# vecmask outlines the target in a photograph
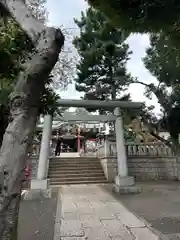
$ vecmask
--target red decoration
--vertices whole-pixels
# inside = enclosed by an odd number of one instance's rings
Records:
[[[78,128],[77,142],[78,150],[79,154],[80,152],[81,147],[80,142],[80,129]]]
[[[30,178],[30,167],[28,166],[26,166],[25,171],[25,178],[27,182]]]

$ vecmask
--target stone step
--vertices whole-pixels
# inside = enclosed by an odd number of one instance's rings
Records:
[[[96,169],[92,169],[92,168],[90,169],[62,169],[50,170],[49,169],[48,174],[55,174],[60,175],[65,173],[68,174],[74,174],[78,173],[76,174],[82,173],[86,173],[84,174],[91,173],[103,173],[101,172],[105,173],[104,172],[101,168]]]
[[[101,166],[101,164],[99,163],[95,163],[97,164],[50,164],[49,166],[50,168],[63,167],[78,167],[76,166],[82,167],[80,166],[84,167],[89,166],[89,167],[93,166],[97,167],[95,166]]]
[[[90,165],[82,166],[79,165],[75,166],[63,166],[49,167],[49,171],[54,171],[63,169],[64,170],[77,170],[79,169],[83,171],[84,170],[102,169],[102,166],[98,165],[94,166],[88,166]]]
[[[95,157],[75,157],[71,158],[61,157],[57,157],[55,158],[50,158],[50,160],[54,161],[58,160],[56,161],[66,160],[64,161],[73,160],[95,160],[99,158]]]
[[[86,161],[49,161],[49,164],[65,164],[69,163],[73,164],[74,162],[74,164],[78,163],[81,164],[86,163],[84,164],[93,163],[100,163],[100,161],[98,160],[89,161],[85,160]]]
[[[49,169],[65,168],[87,168],[91,167],[95,168],[97,167],[101,167],[101,164],[99,163],[95,164],[59,164],[55,165],[53,164],[52,166],[52,163],[49,167]]]
[[[54,187],[60,186],[63,185],[74,185],[78,184],[76,185],[80,184],[78,185],[83,184],[101,184],[108,183],[108,181],[106,180],[91,180],[93,181],[89,180],[87,181],[85,180],[81,180],[77,181],[67,181],[59,182],[61,181],[57,182],[54,182],[50,181],[50,185]]]
[[[48,176],[50,179],[55,178],[60,178],[58,179],[62,178],[67,177],[65,178],[78,177],[89,177],[87,176],[92,177],[104,177],[104,173],[102,172],[93,173],[95,172],[90,172],[84,173],[86,172],[68,173],[65,172],[60,174],[56,173],[49,173]]]
[[[85,181],[87,182],[98,181],[102,181],[106,182],[107,180],[105,178],[101,177],[81,177],[77,178],[73,177],[75,178],[63,178],[59,179],[58,177],[58,179],[56,178],[50,179],[50,184],[53,183],[58,183],[62,182],[61,183],[65,182],[69,183],[67,182],[81,182]]]
[[[62,163],[73,162],[71,163],[76,162],[81,162],[79,163],[88,162],[101,162],[97,159],[95,160],[68,160],[70,161],[66,160],[59,160],[53,161],[51,160],[48,162],[53,163],[60,163],[61,162]]]
[[[81,171],[78,170],[80,169],[66,169],[62,168],[64,169],[53,169],[49,170],[49,174],[53,173],[58,174],[68,173],[66,174],[76,173],[78,174],[82,172],[83,173],[89,173],[93,172],[95,173],[99,173],[103,172],[102,168],[87,168],[81,169]]]
[[[71,163],[96,163],[99,162],[97,163],[101,162],[99,160],[95,160],[91,161],[92,160],[88,161],[90,160],[80,161],[82,160],[78,161],[77,160],[75,161],[49,161],[50,164],[55,164],[64,163],[62,164]]]
[[[100,162],[100,160],[68,160],[70,161],[66,160],[68,161],[63,160],[53,161],[50,160],[49,163],[53,164],[62,163],[93,163]]]
[[[51,164],[49,165],[50,169],[52,166],[52,168],[59,167],[64,167],[75,166],[73,167],[79,166],[83,166],[81,167],[88,166],[101,166],[101,164],[99,163],[86,163],[88,164],[81,163],[77,164],[73,163],[69,163],[63,164],[64,163],[60,164]]]
[[[78,167],[74,168],[76,167],[70,167],[72,168],[68,167],[59,168],[61,167],[55,168],[50,168],[48,172],[59,172],[59,173],[71,171],[75,171],[82,172],[80,171],[84,172],[87,171],[85,172],[97,171],[95,170],[99,171],[101,170],[102,172],[102,168],[101,166],[97,167],[91,167],[85,166],[87,167]]]
[[[84,175],[80,176],[78,175],[74,175],[72,176],[61,176],[50,178],[50,180],[56,179],[59,180],[57,179],[62,179],[66,180],[67,179],[72,179],[70,178],[74,179],[78,179],[76,180],[81,179],[91,179],[98,178],[96,179],[100,178],[100,179],[104,178],[105,180],[105,176],[104,175],[100,175],[99,177],[99,175],[94,177],[95,176]]]
[[[50,170],[59,169],[75,169],[79,168],[83,169],[90,168],[101,168],[103,167],[99,164],[94,165],[96,164],[91,165],[93,164],[89,165],[90,164],[86,165],[80,165],[76,164],[78,165],[52,165],[54,166],[50,165],[49,168]]]
[[[57,169],[75,169],[80,168],[82,169],[91,168],[95,169],[93,168],[102,168],[101,164],[68,164],[70,165],[66,164],[64,165],[50,165],[49,167],[50,171],[52,168],[52,170]]]
[[[99,159],[95,158],[65,158],[67,159],[61,158],[54,158],[50,160],[49,165],[49,169],[48,174],[50,181],[51,184],[56,185],[71,184],[92,183],[102,183],[107,182],[100,162]]]
[[[75,159],[73,160],[77,159],[80,160],[83,159],[81,160],[85,159],[86,161],[86,159],[90,160],[93,159],[91,160],[95,159],[99,159],[96,157],[70,157],[72,158],[66,157],[53,157],[49,160],[55,161],[53,160],[63,160],[61,159],[66,160],[70,160]]]

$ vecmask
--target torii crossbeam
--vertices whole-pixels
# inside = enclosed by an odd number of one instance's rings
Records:
[[[142,103],[138,102],[120,101],[106,100],[108,101],[92,100],[82,100],[66,99],[62,99],[58,101],[61,106],[68,107],[73,107],[90,108],[114,108],[119,107],[123,109],[127,108],[136,109],[140,109],[142,105]]]

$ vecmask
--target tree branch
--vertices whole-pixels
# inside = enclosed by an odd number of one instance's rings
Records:
[[[157,88],[158,89],[160,89],[161,82],[159,82]]]
[[[34,17],[33,16],[31,12],[26,5],[24,0],[0,0],[0,8],[1,8],[7,12],[8,12],[11,17],[15,19],[15,20],[26,33],[35,45],[39,36],[46,28],[44,24],[40,21],[39,21]]]
[[[170,108],[171,110],[171,106],[168,100],[164,95],[163,91],[159,88],[159,84],[157,88],[154,84],[147,84],[143,82],[139,81],[135,81],[135,82],[132,83],[136,83],[146,86],[148,88],[149,88],[150,91],[154,93],[154,94],[158,100],[159,104],[167,111],[169,111]]]
[[[150,131],[150,134],[153,136],[157,139],[164,143],[166,145],[170,147],[171,149],[173,147],[171,143],[167,140],[161,137],[156,133],[154,131]]]
[[[159,140],[169,147],[174,150],[173,147],[173,146],[170,141],[167,140],[159,136],[154,130],[153,125],[152,127],[151,123],[149,123],[146,116],[142,115],[142,119],[145,124],[148,128],[149,133],[157,139]]]
[[[143,85],[149,88],[150,86],[150,84],[147,84],[143,82],[139,81],[135,81],[131,83],[134,83],[132,84],[137,83]]]

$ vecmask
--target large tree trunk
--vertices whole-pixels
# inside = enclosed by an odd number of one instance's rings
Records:
[[[11,120],[5,132],[0,154],[0,234],[0,240],[16,240],[18,214],[22,187],[22,179],[26,162],[28,146],[31,142],[33,132],[35,127],[38,114],[38,110],[40,101],[40,96],[46,82],[47,78],[58,59],[59,54],[64,43],[64,38],[60,30],[51,28],[47,28],[33,17],[25,5],[24,0],[2,0],[0,7],[1,8],[15,19],[31,39],[35,46],[36,50],[32,57],[23,66],[23,71],[19,73],[17,84],[11,96],[11,104],[10,106]]]
[[[174,153],[177,157],[178,163],[180,160],[180,147],[179,138],[179,134],[177,133],[172,133],[174,134],[170,133],[171,141],[172,141],[172,145]]]
[[[6,106],[2,105],[1,107],[0,105],[0,147],[1,147],[3,139],[3,136],[8,125],[9,111],[9,110],[8,106]]]

